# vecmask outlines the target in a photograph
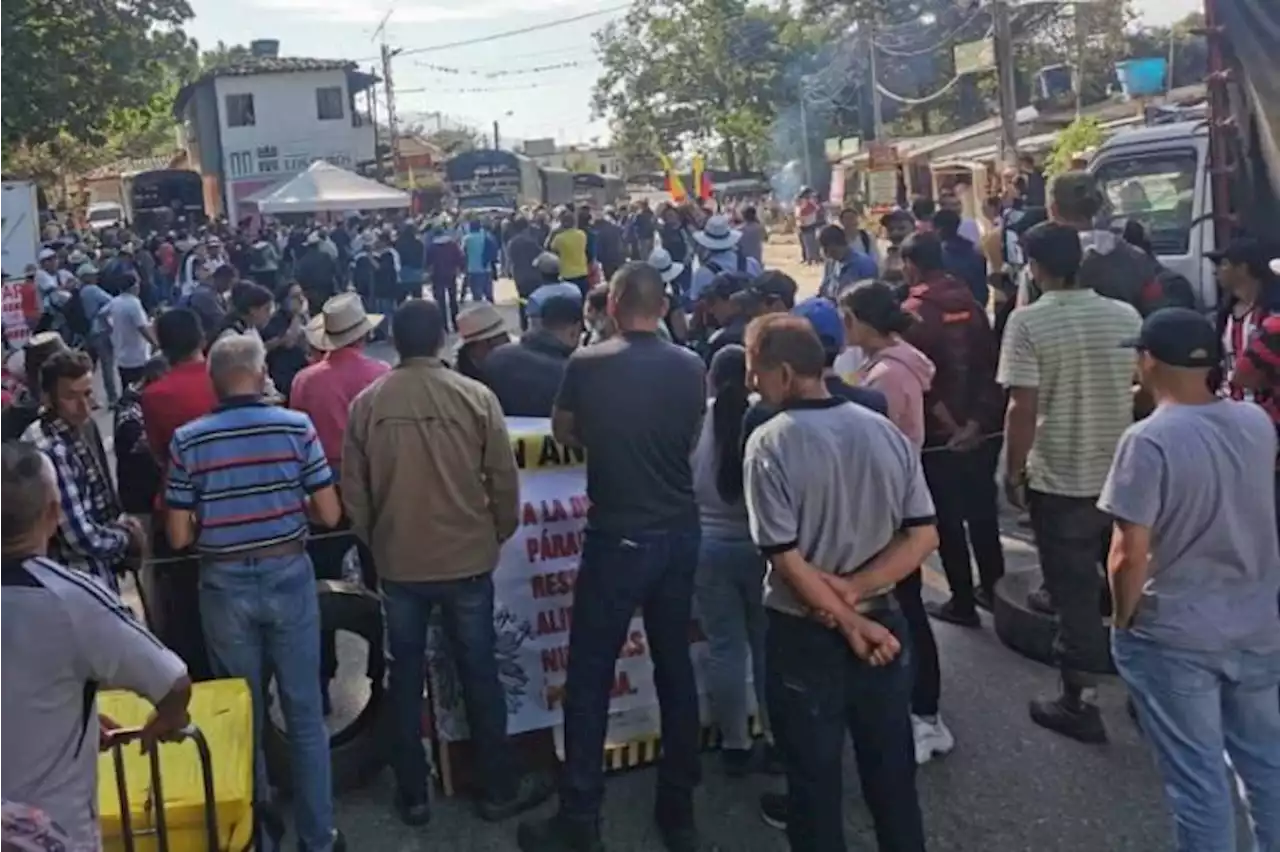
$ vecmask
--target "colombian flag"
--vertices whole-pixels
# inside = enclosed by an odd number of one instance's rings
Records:
[[[705,159],[702,154],[696,154],[692,162],[692,181],[696,189],[698,198],[702,200],[710,200],[713,195],[713,188],[710,178],[705,172]]]
[[[673,201],[677,203],[683,202],[689,198],[681,179],[677,173],[671,160],[666,154],[659,154],[662,165],[666,175],[666,191],[670,194]]]

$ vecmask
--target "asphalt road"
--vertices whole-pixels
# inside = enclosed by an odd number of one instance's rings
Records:
[[[977,631],[934,623],[943,669],[943,715],[958,740],[954,753],[921,769],[918,781],[930,849],[964,852],[1153,852],[1170,848],[1171,829],[1150,755],[1124,711],[1124,689],[1114,678],[1102,686],[1100,698],[1111,739],[1109,746],[1083,746],[1040,729],[1027,718],[1027,700],[1055,690],[1055,672],[1007,650],[994,636],[989,620]],[[493,852],[515,849],[515,822],[487,825],[472,814],[467,801],[435,795],[433,822],[423,828],[406,828],[391,814],[391,774],[385,770],[369,787],[338,798],[337,821],[354,852],[406,852],[429,849]],[[788,848],[784,836],[759,820],[756,803],[760,792],[782,789],[778,778],[727,779],[711,753],[704,756],[705,782],[698,795],[698,813],[705,836],[727,852],[776,852]],[[650,822],[654,769],[635,769],[610,776],[604,814],[606,845],[615,852],[662,849]],[[875,848],[869,816],[860,799],[851,754],[846,746],[846,832],[851,850]],[[1026,570],[1036,563],[1027,532],[1010,516],[1004,524],[1009,571]],[[364,698],[357,671],[334,696],[336,723]],[[926,570],[927,595],[940,599],[945,596],[945,581],[935,567]],[[514,328],[515,315],[509,283],[497,293]],[[817,286],[813,269],[793,270],[805,292]],[[772,263],[786,266],[795,247],[785,245]],[[389,345],[372,346],[371,354],[394,361]],[[351,661],[359,649],[344,641],[344,659]],[[344,661],[344,673],[359,668]]]

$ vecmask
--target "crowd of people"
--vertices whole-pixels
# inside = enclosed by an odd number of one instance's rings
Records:
[[[32,336],[23,349],[23,390],[5,408],[3,540],[5,719],[22,744],[4,749],[3,799],[46,812],[75,842],[93,845],[94,753],[114,735],[92,700],[98,686],[130,689],[157,703],[141,738],[149,744],[184,725],[193,679],[243,677],[253,692],[257,805],[275,812],[260,744],[271,678],[289,731],[294,820],[301,850],[344,849],[334,818],[325,717],[337,653],[320,626],[315,581],[339,576],[353,547],[365,583],[380,590],[387,637],[390,757],[398,817],[414,826],[432,816],[421,724],[427,621],[439,607],[457,665],[476,757],[477,814],[505,821],[559,793],[556,813],[517,828],[523,852],[591,852],[602,849],[603,754],[615,664],[634,612],[643,612],[663,731],[652,817],[671,852],[704,848],[692,794],[701,776],[699,705],[688,632],[696,616],[709,642],[708,686],[726,774],[781,773],[786,790],[763,795],[760,814],[802,852],[845,850],[841,754],[849,736],[879,849],[918,852],[926,846],[915,772],[956,745],[941,713],[943,676],[931,619],[979,630],[1004,572],[999,497],[1028,512],[1045,582],[1029,604],[1055,615],[1059,693],[1028,704],[1035,724],[1085,744],[1108,739],[1095,699],[1097,660],[1112,656],[1162,773],[1180,850],[1234,849],[1233,771],[1260,849],[1280,845],[1280,550],[1276,509],[1280,363],[1280,251],[1242,238],[1216,256],[1225,299],[1216,325],[1196,309],[1189,287],[1139,248],[1093,226],[1104,200],[1091,176],[1073,171],[1055,179],[1040,210],[993,197],[984,234],[951,195],[883,216],[884,245],[852,210],[802,236],[825,265],[819,296],[801,298],[793,278],[764,266],[762,230],[751,209],[734,218],[699,206],[521,213],[507,219],[339,225],[120,244],[92,262],[74,242],[42,252]],[[495,656],[493,575],[501,546],[518,529],[519,480],[506,417],[548,417],[557,442],[586,450],[589,515],[574,593],[564,711],[564,764],[557,780],[522,763],[507,739],[507,712]],[[165,557],[151,633],[119,601],[121,571],[152,554]],[[113,466],[93,416],[95,368],[118,379]],[[516,337],[493,301],[493,280],[505,270],[520,294],[522,332]],[[945,602],[924,601],[921,565],[936,550],[952,592]],[[363,351],[371,336],[388,332],[399,359],[393,368]],[[754,739],[747,716],[755,703],[765,731]],[[68,318],[73,305],[93,321],[81,331]]]

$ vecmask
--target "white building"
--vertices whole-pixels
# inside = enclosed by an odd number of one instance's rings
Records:
[[[204,176],[206,209],[211,213],[220,211],[235,221],[257,212],[245,199],[306,169],[312,162],[322,159],[349,170],[375,157],[375,127],[366,112],[357,108],[356,95],[366,92],[377,79],[357,69],[355,62],[278,56],[278,41],[264,40],[251,43],[252,59],[234,65],[212,69],[178,92],[174,112],[183,123],[189,162]]]

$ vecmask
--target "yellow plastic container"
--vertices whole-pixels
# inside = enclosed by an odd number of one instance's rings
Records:
[[[194,684],[190,709],[191,722],[204,734],[211,754],[220,852],[239,852],[248,848],[253,834],[253,719],[251,695],[246,681],[227,679]],[[171,852],[207,852],[204,786],[200,758],[194,741],[161,744],[160,749],[161,782]],[[155,827],[150,762],[136,742],[123,746],[126,783],[136,852],[155,852],[158,848],[155,835],[146,832]],[[106,852],[125,852],[113,754],[109,750],[98,757],[98,800],[103,847]],[[99,695],[98,710],[125,728],[144,725],[153,706],[130,692],[106,691]]]

